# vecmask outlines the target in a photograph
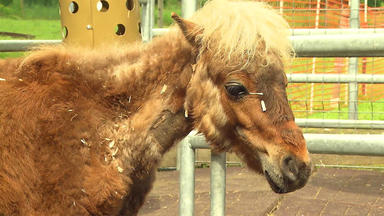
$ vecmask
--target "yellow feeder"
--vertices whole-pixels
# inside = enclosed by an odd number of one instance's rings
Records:
[[[64,43],[69,45],[91,47],[98,47],[112,43],[127,43],[139,40],[141,40],[140,29],[140,8],[138,0],[60,0],[60,11],[62,27],[63,39]]]

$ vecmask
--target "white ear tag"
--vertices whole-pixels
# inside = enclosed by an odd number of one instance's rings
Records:
[[[267,111],[266,110],[266,106],[264,100],[259,101],[261,102],[261,107],[263,112]]]
[[[264,100],[261,100],[260,103],[261,103],[261,107],[263,112],[266,112],[266,106]],[[265,94],[261,93],[255,92],[257,93],[253,92],[248,93],[251,95],[258,95],[262,96]]]
[[[258,95],[263,96],[265,94],[261,93],[257,93],[251,92],[248,94],[253,95]]]

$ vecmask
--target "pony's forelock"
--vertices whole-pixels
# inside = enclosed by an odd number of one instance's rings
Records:
[[[253,1],[225,0],[209,0],[202,9],[198,10],[190,20],[200,25],[203,29],[203,33],[199,35],[197,39],[201,42],[201,50],[211,50],[215,57],[228,63],[233,62],[246,64],[250,61],[256,60],[264,65],[268,65],[271,60],[275,60],[276,56],[271,57],[271,53],[277,55],[285,62],[289,61],[293,52],[291,44],[289,40],[289,25],[278,13],[265,3]]]

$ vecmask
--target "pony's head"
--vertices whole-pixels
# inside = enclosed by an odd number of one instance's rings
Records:
[[[192,65],[194,71],[188,87],[185,108],[194,122],[195,129],[204,134],[213,147],[219,151],[233,151],[240,155],[250,168],[264,174],[272,189],[278,193],[286,193],[303,187],[309,178],[311,171],[311,165],[309,155],[303,135],[299,127],[295,124],[293,113],[289,105],[286,94],[287,80],[284,71],[284,65],[293,53],[288,38],[288,25],[281,16],[264,4],[256,2],[233,2],[222,0],[214,0],[209,2],[188,21],[181,18],[173,13],[173,17],[186,39],[196,51],[196,64]]]

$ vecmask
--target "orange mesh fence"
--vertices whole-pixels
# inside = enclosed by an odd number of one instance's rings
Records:
[[[344,119],[348,118],[348,84],[331,84],[321,83],[317,84],[305,83],[291,83],[288,87],[288,93],[290,102],[296,116],[300,118],[331,118]],[[265,0],[281,13],[289,23],[292,28],[349,28],[350,16],[349,0],[308,0],[310,1],[286,0],[282,1],[276,0]],[[359,119],[378,120],[384,120],[384,85],[380,84],[359,84],[359,91],[358,95],[359,105]],[[288,68],[287,73],[309,73],[348,74],[348,58],[296,58],[290,67]],[[374,2],[374,7],[367,7],[361,3],[359,12],[360,20],[360,28],[384,28],[384,7],[379,7],[380,1]],[[384,74],[384,58],[379,58],[359,58],[358,73],[363,74]]]

